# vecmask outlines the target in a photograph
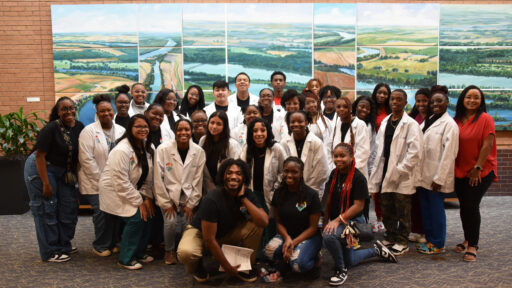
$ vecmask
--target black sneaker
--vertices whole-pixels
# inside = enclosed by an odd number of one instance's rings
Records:
[[[381,241],[377,240],[374,245],[374,246],[378,253],[380,257],[388,261],[393,263],[397,263],[398,261],[394,254],[384,245]]]
[[[338,286],[343,284],[346,280],[348,276],[346,267],[340,270],[337,269],[334,274],[334,275],[329,278],[329,285],[334,286]]]
[[[246,282],[255,282],[257,279],[257,273],[255,269],[251,269],[248,273],[242,272],[238,272],[238,273],[237,277],[242,280]]]
[[[196,270],[193,274],[193,277],[197,282],[202,283],[206,282],[209,278],[209,274],[208,273],[204,267],[202,261],[200,261]]]

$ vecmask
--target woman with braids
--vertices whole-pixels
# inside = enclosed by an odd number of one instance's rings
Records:
[[[285,158],[284,151],[280,144],[275,142],[271,126],[268,122],[261,118],[255,118],[249,125],[247,129],[247,142],[242,148],[240,158],[247,163],[252,175],[249,187],[254,193],[258,199],[261,206],[267,214],[271,214],[271,201],[275,190],[281,182],[283,166],[283,162]],[[268,225],[264,230],[260,243],[259,256],[263,256],[261,251],[266,244],[275,234],[275,220],[271,218]]]
[[[337,116],[335,120],[334,130],[332,134],[332,147],[331,149],[341,142],[348,143],[353,147],[355,151],[354,155],[356,160],[356,166],[368,180],[368,170],[367,166],[371,151],[370,150],[370,137],[366,123],[358,118],[352,116],[352,104],[349,98],[344,96],[336,100],[336,110]]]
[[[125,84],[120,86],[116,87],[116,91],[118,92],[115,97],[115,104],[117,113],[114,115],[115,123],[125,128],[126,128],[130,119],[130,115],[128,113],[130,105],[130,100],[129,91],[130,89],[128,85]]]
[[[155,259],[145,253],[147,243],[150,236],[150,229],[151,219],[154,215],[153,196],[153,144],[147,140],[151,135],[149,122],[145,116],[137,114],[131,118],[125,133],[118,141],[116,146],[110,153],[99,182],[100,209],[107,213],[120,216],[124,222],[118,266],[131,270],[142,269],[142,263],[149,263]]]
[[[125,133],[125,129],[121,126],[113,123],[114,111],[112,106],[110,96],[103,94],[93,97],[93,103],[96,107],[96,113],[98,120],[84,128],[81,133],[79,139],[79,158],[80,166],[78,172],[79,188],[81,193],[87,200],[92,207],[93,213],[92,222],[93,220],[95,238],[93,242],[93,253],[99,256],[103,257],[111,255],[115,244],[116,236],[116,229],[119,223],[117,216],[111,215],[100,210],[99,205],[99,194],[98,183],[103,170],[106,164],[109,153],[114,148],[116,141]]]
[[[79,135],[84,127],[82,123],[75,119],[76,113],[75,103],[68,97],[61,97],[54,106],[51,111],[49,123],[41,129],[34,147],[34,152],[26,160],[24,170],[24,177],[30,200],[30,206],[34,219],[40,254],[42,261],[55,262],[64,262],[71,259],[69,254],[78,251],[71,246],[71,241],[74,237],[76,225],[78,218],[78,192],[75,186],[77,182],[78,144]]]
[[[173,134],[175,131],[175,125],[176,121],[183,117],[183,116],[177,113],[176,108],[178,104],[177,93],[173,90],[166,88],[162,88],[155,97],[153,104],[157,103],[162,106],[164,113],[162,124],[164,130],[165,129],[172,130]]]
[[[204,188],[206,192],[208,192],[216,188],[217,171],[222,161],[228,158],[238,158],[240,149],[239,145],[234,139],[230,138],[230,134],[229,121],[226,112],[220,110],[212,113],[209,118],[207,125],[207,134],[200,139],[199,144],[205,152],[206,158],[204,173]]]
[[[145,86],[141,83],[134,83],[131,87],[131,91],[132,99],[128,112],[129,115],[132,116],[136,114],[143,114],[149,105],[149,103],[145,102],[146,96],[146,90]]]
[[[186,91],[179,110],[179,114],[180,114],[186,117],[191,117],[193,112],[199,110],[203,110],[205,106],[204,94],[202,88],[197,85],[191,85]]]
[[[369,196],[367,182],[364,176],[356,167],[356,162],[353,149],[351,145],[346,143],[340,143],[333,149],[333,159],[335,164],[335,168],[330,174],[329,179],[325,186],[325,190],[322,202],[325,208],[324,221],[326,224],[323,231],[323,241],[326,248],[333,258],[335,266],[334,273],[329,280],[329,284],[333,286],[342,285],[347,278],[347,269],[356,265],[366,259],[378,256],[390,262],[396,263],[397,261],[393,254],[378,240],[372,248],[354,250],[354,246],[358,244],[351,235],[341,236],[349,222],[365,223],[363,212],[366,200]]]
[[[288,112],[286,119],[290,136],[281,141],[281,144],[287,156],[293,156],[301,159],[304,163],[304,180],[306,184],[318,193],[321,198],[323,191],[323,187],[328,176],[329,168],[322,141],[312,133],[309,132],[308,125],[308,121],[307,112],[300,110],[292,112]]]
[[[322,246],[322,237],[318,230],[318,223],[321,213],[321,207],[318,193],[306,185],[303,177],[304,169],[304,164],[298,157],[289,157],[284,162],[282,175],[283,179],[280,185],[276,190],[272,198],[271,206],[272,205],[278,233],[268,244],[265,248],[265,255],[276,262],[277,272],[264,276],[265,282],[275,282],[281,280],[281,275],[290,270],[294,272],[305,272],[309,271],[315,267],[319,268],[319,252]]]

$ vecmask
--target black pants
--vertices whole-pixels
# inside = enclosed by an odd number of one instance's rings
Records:
[[[459,200],[460,206],[460,214],[465,240],[467,240],[469,246],[474,247],[478,245],[481,220],[479,205],[484,195],[495,177],[494,171],[491,171],[488,175],[484,177],[479,185],[475,186],[471,186],[469,183],[469,178],[455,178],[455,191]]]

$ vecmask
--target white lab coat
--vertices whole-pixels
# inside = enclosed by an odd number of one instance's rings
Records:
[[[356,117],[355,117],[351,123],[352,129],[354,136],[354,157],[356,161],[356,167],[365,177],[367,179],[369,178],[368,173],[368,161],[371,152],[370,147],[370,136],[368,133],[368,128],[365,122]],[[341,127],[342,123],[340,118],[336,114],[335,121],[335,127],[333,133],[333,138],[331,152],[335,146],[342,142],[341,136]],[[350,144],[351,142],[351,135],[349,130],[346,134],[343,142]],[[331,168],[335,168],[332,165]]]
[[[371,175],[375,161],[376,156],[378,147],[377,146],[376,141],[376,137],[377,135],[375,130],[370,123],[367,124],[368,131],[368,135],[370,135],[370,155],[368,161],[368,175]]]
[[[325,122],[319,117],[316,124],[312,124],[312,123],[308,125],[310,132],[314,133],[323,143],[326,156],[327,156],[327,161],[332,171],[333,167],[334,169],[332,158],[332,138],[333,128],[329,119],[325,116]]]
[[[241,149],[246,143],[247,141],[247,125],[245,124],[241,124],[241,125],[230,131],[230,137],[235,140],[239,145]]]
[[[81,131],[79,138],[79,152],[78,156],[79,162],[78,174],[79,188],[81,194],[85,195],[98,194],[98,184],[102,172],[106,164],[109,152],[109,145],[107,144],[106,137],[99,121],[90,124]],[[124,134],[125,130],[123,127],[117,124],[113,123],[112,129],[114,137],[111,141],[114,142]]]
[[[322,141],[312,133],[307,134],[300,159],[304,162],[304,168],[303,175],[305,183],[313,189],[319,194],[319,198],[321,199],[324,191],[324,186],[329,176],[330,172]],[[286,157],[293,156],[297,157],[298,155],[296,148],[295,142],[293,135],[281,141],[281,145],[282,145],[286,154]]]
[[[381,127],[378,132],[376,142],[378,147],[374,167],[368,184],[370,193],[378,193],[380,184],[382,183],[381,193],[393,192],[410,195],[415,193],[415,185],[414,181],[419,170],[423,144],[422,132],[418,123],[404,112],[403,116],[395,130],[391,144],[388,168],[384,179],[382,179],[385,159],[383,155],[384,145],[385,129],[388,121],[390,121],[392,114],[388,115],[382,122]]]
[[[164,116],[162,124],[160,126],[161,132],[161,136],[162,138],[161,143],[163,143],[169,140],[174,139],[175,139],[175,135],[170,126],[169,121],[167,115],[164,114]],[[172,113],[176,122],[180,118],[177,113],[173,111]]]
[[[278,142],[279,142],[286,137],[283,136],[287,136],[288,131],[285,120],[286,112],[281,106],[278,106],[274,105],[273,108],[273,116],[272,131],[274,135],[274,139]]]
[[[263,171],[264,178],[263,181],[263,192],[266,204],[269,211],[271,211],[271,202],[275,191],[279,186],[282,180],[283,163],[286,157],[286,154],[283,148],[279,143],[275,143],[272,147],[266,149],[265,157],[265,161]],[[248,146],[244,145],[241,151],[240,158],[241,160],[246,161],[247,157],[246,158]],[[251,176],[251,182],[249,187],[252,191],[253,189],[254,178],[253,180]],[[251,167],[252,172],[254,168],[254,160]],[[274,215],[271,212],[270,215]]]
[[[178,151],[176,140],[171,140],[160,145],[157,149],[155,155],[154,177],[155,197],[157,205],[165,210],[173,206],[178,208],[180,204],[181,189],[188,198],[184,204],[188,207],[193,209],[198,205],[202,195],[203,175],[203,171],[205,164],[205,154],[202,148],[190,140],[189,147],[184,164]]]
[[[254,105],[258,106],[259,97],[251,93],[249,93],[249,105]],[[236,92],[228,96],[228,101],[229,105],[238,105],[237,99]]]
[[[148,161],[149,170],[145,181],[140,190],[137,190],[137,183],[142,173],[142,169],[138,164],[137,157],[127,138],[120,141],[110,153],[105,167],[99,181],[99,191],[100,209],[105,212],[122,217],[131,217],[136,213],[138,208],[143,202],[142,196],[153,198],[153,161],[150,154],[146,153]]]
[[[427,129],[423,135],[423,153],[421,165],[421,175],[417,173],[417,185],[426,189],[432,190],[431,185],[433,181],[441,186],[440,192],[449,193],[454,191],[454,178],[455,180],[454,170],[455,160],[457,156],[459,144],[459,132],[458,125],[446,111],[442,116]],[[425,122],[419,127],[423,129]]]
[[[228,117],[229,124],[230,130],[234,129],[238,126],[243,123],[244,118],[241,111],[241,109],[235,102],[234,106],[233,104],[228,104],[228,109],[226,113]],[[215,102],[212,102],[203,109],[206,113],[209,119],[210,115],[216,111]]]
[[[229,140],[229,147],[227,153],[227,158],[232,158],[236,159],[239,158],[240,148],[238,142],[231,138]],[[216,188],[214,180],[211,176],[205,164],[203,171],[204,169],[204,186],[207,192],[212,190]],[[203,147],[206,137],[207,136],[203,136],[199,141],[198,146]],[[222,161],[218,161],[217,168],[218,169]]]
[[[130,103],[130,107],[129,108],[128,113],[130,117],[136,114],[144,114],[145,110],[149,107],[150,104],[146,102],[144,102],[144,109],[143,111],[135,105],[135,103],[132,98]]]

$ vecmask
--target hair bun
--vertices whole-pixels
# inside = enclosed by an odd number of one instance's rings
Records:
[[[107,102],[111,103],[111,100],[109,95],[105,94],[100,94],[95,96],[94,95],[92,102],[94,105],[98,105],[101,102]]]
[[[130,87],[128,85],[124,84],[115,88],[118,93],[121,93],[128,94],[129,90],[130,92]]]

